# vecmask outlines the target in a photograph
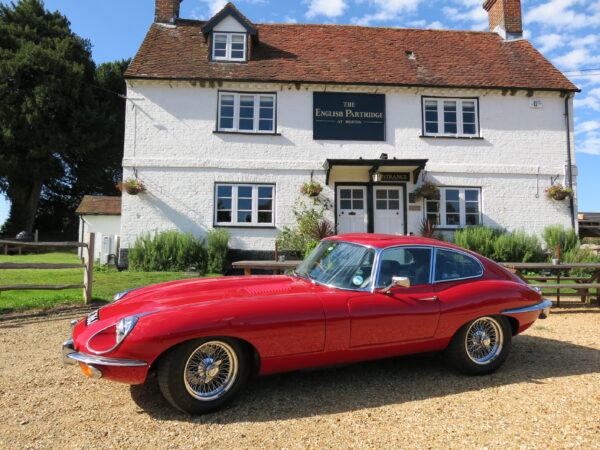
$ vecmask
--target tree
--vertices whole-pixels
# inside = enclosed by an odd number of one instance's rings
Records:
[[[67,168],[65,175],[60,178],[49,180],[43,187],[35,221],[36,228],[62,236],[75,237],[78,225],[75,211],[84,194],[95,195],[120,195],[115,186],[121,177],[124,140],[125,108],[125,89],[124,73],[130,63],[130,59],[101,64],[96,70],[93,89],[94,101],[91,115],[87,119],[87,123],[78,124],[78,130],[82,130],[81,145],[86,146],[86,150],[75,154],[65,160]]]
[[[90,51],[90,43],[74,34],[67,19],[57,12],[48,12],[40,0],[21,0],[16,4],[0,5],[0,192],[5,192],[11,202],[11,210],[4,231],[10,234],[23,230],[31,232],[42,188],[72,175],[73,161],[81,161],[93,152],[95,146],[85,134],[82,124],[94,124],[94,95],[92,91],[95,68]]]

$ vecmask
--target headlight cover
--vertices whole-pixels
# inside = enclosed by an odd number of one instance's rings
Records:
[[[126,290],[125,290],[118,293],[114,295],[113,300],[113,301],[117,301],[121,299],[126,296],[129,292],[133,291],[140,288],[134,288]]]
[[[115,331],[116,335],[116,345],[115,347],[119,345],[127,336],[131,332],[135,326],[138,320],[138,316],[130,316],[122,319],[117,323]]]

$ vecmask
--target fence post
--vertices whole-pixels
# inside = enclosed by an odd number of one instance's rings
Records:
[[[95,237],[95,233],[89,233],[89,238],[87,246],[87,257],[85,261],[84,284],[83,294],[85,302],[85,304],[89,304],[91,300],[92,296],[93,274],[94,255]]]

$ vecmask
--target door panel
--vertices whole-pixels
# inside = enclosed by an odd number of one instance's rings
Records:
[[[358,186],[338,186],[337,191],[337,224],[339,233],[354,233],[367,232],[367,208],[366,187]]]
[[[373,191],[374,201],[374,232],[379,233],[400,235],[404,234],[404,190],[401,186],[387,187],[376,186]]]

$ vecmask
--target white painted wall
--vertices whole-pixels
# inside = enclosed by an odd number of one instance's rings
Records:
[[[399,159],[427,158],[427,178],[442,185],[482,187],[483,223],[539,233],[545,225],[556,223],[570,226],[568,202],[553,202],[545,198],[543,190],[550,186],[551,177],[559,176],[557,181],[565,184],[566,140],[564,117],[564,99],[557,93],[535,92],[535,97],[543,100],[543,109],[530,109],[530,99],[523,90],[512,96],[497,90],[478,90],[403,88],[376,88],[377,92],[386,94],[386,142],[315,141],[312,137],[312,107],[313,91],[375,92],[375,87],[303,86],[251,83],[224,83],[219,87],[201,83],[145,81],[129,80],[127,97],[132,98],[127,107],[124,177],[132,176],[135,169],[148,188],[146,193],[135,196],[123,195],[122,247],[128,247],[140,232],[167,229],[177,229],[202,235],[212,227],[214,182],[276,182],[276,229],[253,229],[231,228],[233,249],[273,250],[275,237],[283,226],[293,224],[294,220],[291,210],[301,184],[309,180],[311,172],[323,185],[325,180],[324,161],[328,158],[378,158],[382,152]],[[277,92],[277,136],[215,133],[218,89]],[[479,97],[481,139],[421,138],[421,100],[421,96]],[[408,230],[416,233],[424,213],[408,211]],[[333,201],[333,183],[343,180],[332,178],[322,195]],[[415,186],[409,183],[407,191],[411,193]],[[571,142],[574,163],[574,143]]]
[[[108,254],[117,254],[117,239],[120,235],[121,223],[121,215],[80,215],[79,230],[80,240],[83,236],[83,241],[89,243],[89,233],[95,233],[94,250],[94,260],[99,260],[100,264],[106,264]],[[113,243],[108,252],[103,251],[103,244],[104,236],[112,236]],[[82,251],[80,248],[80,256]]]

